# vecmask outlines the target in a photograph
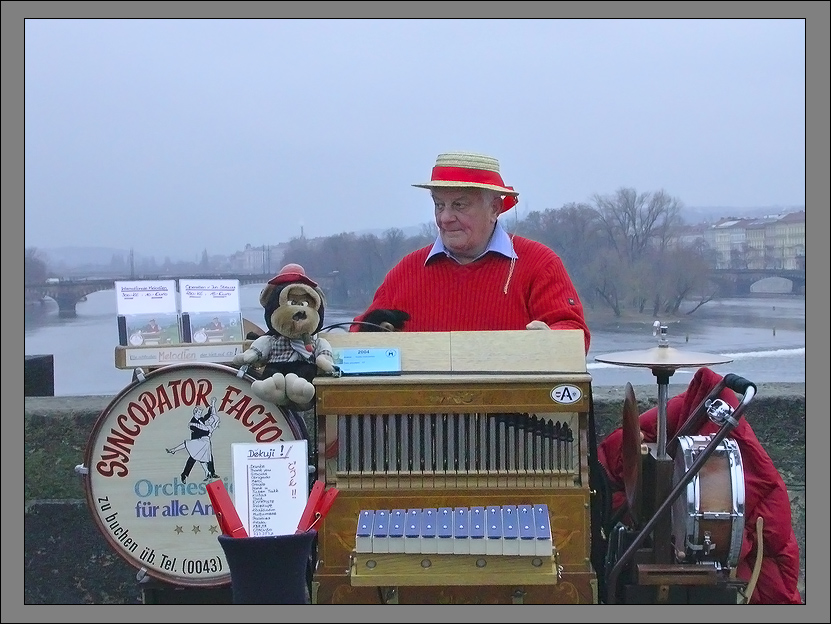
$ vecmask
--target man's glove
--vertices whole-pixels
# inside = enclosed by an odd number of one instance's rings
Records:
[[[367,313],[359,327],[359,331],[365,332],[394,331],[399,331],[403,329],[404,323],[410,319],[410,315],[404,311],[398,310],[375,309]]]

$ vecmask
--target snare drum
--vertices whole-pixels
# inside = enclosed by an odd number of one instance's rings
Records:
[[[724,437],[697,473],[689,482],[674,503],[672,509],[672,520],[675,554],[678,561],[691,563],[714,562],[731,568],[737,565],[743,539],[744,525],[745,488],[741,456],[737,441]],[[714,436],[681,436],[674,460],[673,484],[678,484],[700,454],[712,440]]]
[[[302,417],[287,409],[259,400],[250,390],[253,378],[231,367],[213,363],[170,364],[146,374],[143,380],[136,380],[119,393],[98,418],[87,445],[85,455],[85,485],[87,502],[97,527],[119,555],[139,570],[138,578],[146,575],[178,585],[207,587],[230,584],[230,571],[217,537],[221,532],[205,485],[220,478],[234,500],[232,443],[265,443],[308,439]]]

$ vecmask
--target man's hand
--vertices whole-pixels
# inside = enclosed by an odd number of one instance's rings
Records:
[[[364,317],[363,322],[359,327],[359,331],[369,331],[373,332],[384,331],[403,331],[404,323],[410,319],[410,315],[404,311],[398,310],[375,309],[371,311]]]
[[[525,326],[527,330],[548,330],[551,328],[547,324],[541,321],[537,320],[533,320]]]

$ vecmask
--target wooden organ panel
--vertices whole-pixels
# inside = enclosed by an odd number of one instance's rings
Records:
[[[424,603],[459,603],[518,602],[555,603],[596,602],[596,581],[590,565],[590,494],[588,480],[588,414],[591,377],[587,372],[582,332],[576,330],[403,333],[358,333],[332,332],[324,335],[334,348],[396,347],[401,351],[401,375],[315,378],[319,478],[341,491],[319,532],[316,603],[374,603],[385,601]],[[425,554],[420,552],[378,554],[355,551],[358,516],[367,510],[469,508],[544,504],[549,512],[553,554],[534,560],[518,555]]]

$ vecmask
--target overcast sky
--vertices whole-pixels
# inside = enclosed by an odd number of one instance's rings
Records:
[[[505,182],[519,190],[519,216],[631,187],[640,192],[664,190],[688,207],[792,207],[805,205],[805,22],[801,20],[557,20],[27,20],[25,24],[25,247],[97,246],[134,248],[137,254],[196,260],[202,252],[229,254],[250,245],[276,244],[300,235],[314,237],[369,229],[406,228],[433,220],[429,192],[410,185],[427,181],[438,152],[457,150],[483,152],[499,158]]]

